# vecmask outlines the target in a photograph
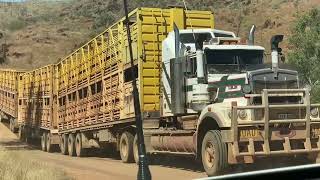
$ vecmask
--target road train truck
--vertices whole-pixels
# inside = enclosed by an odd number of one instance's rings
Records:
[[[175,6],[167,9],[151,8],[138,8],[129,14],[133,51],[134,67],[131,66],[124,18],[116,23],[53,66],[52,94],[37,104],[53,106],[46,113],[53,113],[51,127],[47,129],[41,128],[38,132],[44,145],[60,144],[61,153],[73,156],[84,156],[93,148],[99,148],[105,151],[119,152],[123,162],[138,161],[137,141],[131,81],[136,77],[140,96],[146,149],[149,154],[155,153],[192,155],[201,161],[206,172],[210,176],[220,173],[228,164],[243,163],[253,163],[256,157],[262,156],[267,157],[277,155],[308,155],[315,157],[320,149],[319,135],[320,131],[318,105],[310,103],[309,91],[301,85],[297,71],[280,67],[279,60],[282,56],[278,45],[284,36],[274,36],[271,41],[271,65],[264,64],[266,51],[263,47],[254,45],[252,28],[249,44],[245,43],[232,32],[214,29],[213,12],[188,10]],[[29,114],[38,108],[30,108],[27,101],[24,108]],[[131,77],[131,67],[135,71],[135,77]],[[24,134],[30,135],[31,129]],[[37,119],[36,113],[32,118]]]

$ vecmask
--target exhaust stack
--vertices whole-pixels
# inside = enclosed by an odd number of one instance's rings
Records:
[[[254,45],[254,35],[256,27],[257,26],[253,25],[252,26],[249,33],[248,42],[249,45]]]

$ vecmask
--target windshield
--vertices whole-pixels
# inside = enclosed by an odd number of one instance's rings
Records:
[[[193,43],[197,42],[195,41],[200,37],[198,36],[202,36],[202,38],[203,38],[207,41],[209,41],[212,37],[213,36],[209,33],[187,33],[183,34],[180,34],[180,39],[181,43],[186,44]]]
[[[217,73],[219,72],[224,73],[228,72],[229,73],[242,71],[247,69],[247,67],[251,66],[255,66],[259,65],[263,63],[263,51],[261,50],[213,50],[209,49],[211,50],[205,50],[205,57],[208,67],[208,71],[211,73]]]

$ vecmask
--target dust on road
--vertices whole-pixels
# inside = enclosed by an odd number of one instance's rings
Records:
[[[137,169],[137,165],[133,164],[125,164],[117,159],[102,157],[88,157],[82,158],[65,156],[58,153],[47,153],[30,147],[23,143],[19,142],[17,136],[11,132],[4,124],[0,123],[0,145],[12,150],[24,151],[24,154],[33,159],[45,162],[52,166],[63,169],[67,174],[77,180],[132,180],[136,179]],[[166,158],[168,159],[150,166],[151,173],[154,180],[188,180],[197,178],[206,177],[206,175],[201,169],[198,164],[194,165],[195,164],[192,158],[184,158],[180,161],[178,157],[172,161],[172,159]]]
[[[66,156],[59,153],[46,153],[20,142],[15,134],[11,133],[9,129],[4,124],[0,123],[0,145],[10,150],[15,150],[24,151],[24,153],[33,159],[45,162],[52,166],[63,169],[67,174],[77,180],[132,180],[136,179],[137,169],[137,164],[128,164],[122,163],[119,159],[115,158],[100,157],[99,155],[95,154],[91,157],[87,157],[83,158]],[[196,162],[193,158],[174,156],[158,156],[153,162],[150,168],[154,180],[186,180],[195,179],[207,176],[201,167],[201,164]],[[311,163],[305,159],[296,159],[292,157],[277,157],[272,159],[265,159],[259,160],[255,163],[250,165],[242,165],[232,166],[224,173],[226,174],[249,171],[281,167]]]

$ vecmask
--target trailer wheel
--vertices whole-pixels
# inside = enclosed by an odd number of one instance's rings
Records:
[[[60,138],[60,146],[61,154],[66,155],[68,154],[68,136],[66,134],[62,134]]]
[[[51,143],[51,134],[50,133],[47,133],[46,137],[47,136],[46,140],[46,144],[47,152],[52,152],[52,147],[53,145]]]
[[[75,156],[76,152],[75,151],[75,139],[74,134],[69,134],[68,139],[68,152],[69,156]]]
[[[24,126],[20,126],[19,129],[18,134],[18,138],[19,136],[20,141],[24,142],[25,140],[25,131]]]
[[[83,148],[82,143],[82,135],[81,133],[77,133],[75,140],[75,144],[76,154],[78,157],[82,157],[86,155],[86,150],[87,149]]]
[[[213,176],[218,174],[226,168],[227,164],[227,149],[226,144],[222,142],[222,137],[220,131],[216,130],[211,130],[206,133],[206,134],[202,142],[201,154],[203,166],[208,176]]]
[[[14,133],[16,133],[17,132],[17,128],[15,126],[15,119],[14,118],[10,118],[10,130]]]
[[[47,144],[46,140],[47,142],[47,134],[44,132],[41,137],[41,149],[42,151],[46,151],[47,149],[46,144]]]
[[[138,146],[137,133],[134,138],[133,145],[133,150],[134,160],[136,164],[139,164],[139,157]]]
[[[14,132],[14,128],[13,121],[11,118],[9,122],[9,127],[11,132]]]
[[[126,131],[127,132],[122,133],[120,140],[120,154],[122,162],[126,163],[133,162],[133,143],[134,137],[131,133]]]

